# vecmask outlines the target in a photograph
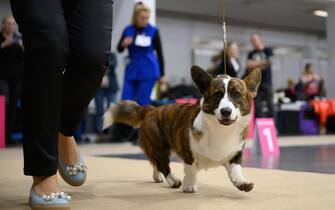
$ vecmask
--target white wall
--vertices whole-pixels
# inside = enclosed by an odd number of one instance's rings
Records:
[[[334,24],[335,18],[335,6],[333,3],[332,5],[328,7],[328,11],[329,15],[327,21],[327,34],[328,40],[327,44],[329,47],[328,46],[329,60],[329,68],[328,75],[329,81],[335,78],[335,41],[334,43],[335,35],[335,28]],[[329,96],[333,98],[335,98],[335,85],[334,81],[333,83],[328,82],[330,83],[326,83],[327,91]]]
[[[0,18],[2,18],[4,16],[11,15],[11,10],[9,0],[0,0]]]
[[[114,0],[113,17],[113,22],[112,43],[112,50],[113,52],[117,52],[116,48],[123,31],[126,26],[131,23],[132,12],[134,4],[134,0]],[[117,77],[119,82],[120,90],[118,95],[121,95],[120,94],[122,90],[123,81],[125,68],[126,63],[125,58],[127,56],[127,52],[125,52],[121,54],[117,53],[118,63],[117,70],[116,68]]]
[[[191,55],[192,47],[193,25],[190,21],[163,19],[158,17],[157,20],[158,28],[159,26],[162,42],[165,61],[165,70],[166,74],[170,81],[174,83],[179,83],[183,78],[190,82],[189,72],[192,62]]]
[[[326,48],[325,39],[320,39],[316,36],[312,34],[305,34],[296,32],[280,31],[250,27],[232,26],[228,24],[227,28],[228,32],[228,40],[237,42],[241,47],[241,60],[243,67],[247,51],[251,49],[249,42],[250,35],[254,32],[261,33],[267,45],[274,47],[281,46],[290,49],[287,53],[276,55],[274,60],[273,71],[274,84],[275,88],[285,86],[288,78],[298,79],[306,62],[311,62],[316,64],[316,69],[318,73],[327,78],[326,72],[327,62],[318,60],[318,50]],[[173,83],[179,82],[182,78],[187,78],[187,81],[190,82],[189,70],[194,61],[192,51],[196,47],[192,41],[196,39],[207,40],[218,40],[217,48],[221,49],[222,45],[220,41],[222,38],[222,30],[221,26],[212,23],[196,21],[185,19],[177,19],[169,17],[163,17],[157,16],[157,24],[160,29],[163,43],[163,47],[166,63],[166,74]]]

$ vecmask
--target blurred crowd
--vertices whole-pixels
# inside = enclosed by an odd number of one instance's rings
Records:
[[[288,79],[286,89],[284,90],[285,94],[285,96],[290,100],[287,102],[294,102],[298,100],[312,100],[316,98],[322,98],[326,96],[326,92],[325,88],[324,79],[322,78],[315,72],[314,65],[308,62],[305,66],[304,70],[298,81],[294,81],[293,79]]]
[[[0,95],[4,95],[6,98],[6,135],[7,143],[10,143],[11,135],[15,122],[19,98],[20,86],[20,82],[22,74],[23,56],[23,47],[21,37],[16,31],[16,24],[14,18],[11,16],[5,16],[2,21],[2,26],[0,34]]]
[[[177,98],[200,98],[199,94],[193,86],[184,83],[171,87],[165,76],[164,58],[159,29],[149,23],[150,9],[142,3],[137,3],[134,7],[131,23],[125,27],[117,47],[118,54],[127,51],[127,62],[124,79],[120,88],[116,77],[117,57],[116,52],[107,52],[108,61],[107,72],[103,79],[100,89],[94,99],[95,108],[94,125],[94,132],[99,134],[105,132],[119,132],[116,137],[128,136],[131,131],[121,125],[117,125],[110,131],[103,131],[102,122],[103,114],[109,106],[117,101],[118,90],[121,90],[121,100],[133,100],[142,105],[152,104],[157,105],[169,103],[174,103]],[[255,100],[255,109],[256,117],[274,117],[274,92],[272,82],[272,64],[273,50],[265,44],[260,34],[255,33],[250,36],[250,42],[253,48],[247,55],[246,68],[242,70],[238,44],[234,42],[227,43],[226,48],[212,58],[212,65],[207,71],[214,76],[226,73],[233,77],[244,77],[256,68],[260,69],[262,73],[262,81],[260,85],[258,94]],[[3,18],[0,36],[0,95],[6,95],[6,135],[7,143],[11,143],[13,138],[21,138],[12,134],[20,132],[19,114],[20,105],[19,101],[20,83],[22,71],[24,47],[22,43],[21,36],[17,33],[16,24],[12,16],[8,16]],[[282,90],[285,94],[286,102],[294,102],[298,100],[309,100],[318,97],[325,97],[326,93],[324,86],[324,81],[315,71],[313,64],[308,63],[298,81],[288,80],[287,87]],[[82,126],[76,138],[80,139],[82,132],[85,132],[85,119]],[[158,99],[153,102],[153,98]]]

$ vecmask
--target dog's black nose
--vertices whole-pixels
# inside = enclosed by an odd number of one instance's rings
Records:
[[[228,107],[224,108],[223,107],[220,111],[220,112],[223,117],[229,117],[231,115],[232,111],[232,109]]]

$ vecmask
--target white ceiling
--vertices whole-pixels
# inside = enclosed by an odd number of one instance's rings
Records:
[[[327,9],[327,4],[335,2],[335,0],[225,0],[225,15],[228,21],[235,24],[246,25],[262,25],[266,27],[278,27],[276,28],[308,31],[323,34],[325,33],[326,19],[312,15],[312,11],[316,9]],[[221,0],[157,0],[158,14],[174,13],[191,15],[209,19],[219,21],[222,13],[222,9]]]

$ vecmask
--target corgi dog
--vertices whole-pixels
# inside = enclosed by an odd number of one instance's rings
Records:
[[[181,104],[176,104],[157,107],[149,106],[139,106],[136,102],[128,101],[124,101],[117,104],[108,109],[104,116],[104,127],[106,128],[115,123],[124,123],[140,129],[140,147],[141,147],[153,166],[153,178],[155,182],[163,182],[163,175],[170,188],[179,188],[182,184],[182,191],[189,193],[193,193],[197,191],[197,172],[202,169],[207,169],[219,166],[225,166],[232,184],[241,191],[250,192],[255,185],[243,176],[241,164],[242,158],[242,153],[245,143],[244,137],[248,129],[250,118],[251,105],[252,99],[256,96],[257,90],[261,81],[261,72],[257,68],[242,80],[225,75],[220,75],[214,78],[199,66],[192,66],[191,71],[192,79],[202,95],[202,98],[199,105]],[[182,183],[172,172],[169,165],[171,152],[175,153],[184,161],[184,170],[185,174]]]

